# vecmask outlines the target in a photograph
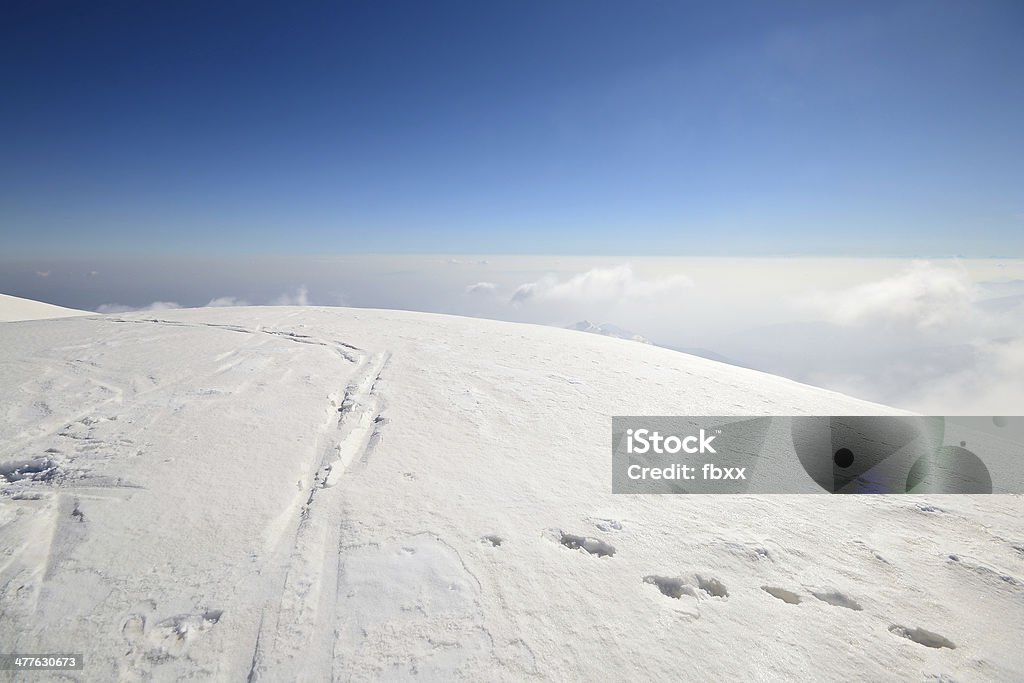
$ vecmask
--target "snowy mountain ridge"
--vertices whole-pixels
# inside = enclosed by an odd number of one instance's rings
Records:
[[[629,330],[613,325],[609,323],[595,324],[587,320],[583,320],[566,327],[569,329],[591,333],[609,337],[629,340],[647,344],[652,344],[652,342],[646,338]]]

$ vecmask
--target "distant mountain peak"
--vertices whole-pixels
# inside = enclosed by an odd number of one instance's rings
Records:
[[[587,320],[582,320],[566,327],[574,330],[634,341],[646,344],[653,344],[650,340],[636,333],[609,323],[595,324]]]

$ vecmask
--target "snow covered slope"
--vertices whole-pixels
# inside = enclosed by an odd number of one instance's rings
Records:
[[[91,315],[91,313],[62,307],[33,300],[0,294],[0,322],[46,319],[74,316]]]
[[[1020,497],[614,496],[610,493],[610,415],[622,414],[882,414],[889,409],[775,377],[628,341],[552,328],[405,312],[277,307],[181,310],[0,325],[0,637],[0,652],[78,652],[86,656],[79,680],[522,680],[680,680],[1021,680],[1024,676],[1024,524]]]

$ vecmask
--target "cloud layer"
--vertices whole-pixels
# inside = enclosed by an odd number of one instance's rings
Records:
[[[156,301],[144,306],[131,306],[114,303],[103,304],[97,307],[96,311],[103,314],[149,311],[169,310],[183,308],[179,303],[167,301]],[[293,292],[286,292],[272,298],[266,305],[277,306],[311,306],[307,289],[303,284]],[[248,301],[234,296],[222,296],[211,299],[204,307],[228,307],[247,306],[251,305]]]

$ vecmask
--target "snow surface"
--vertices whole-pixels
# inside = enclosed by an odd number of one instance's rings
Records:
[[[894,410],[787,380],[647,345],[569,330],[409,312],[277,307],[180,310],[0,324],[0,652],[84,653],[85,670],[66,674],[72,680],[593,680],[1024,680],[1024,510],[1019,496],[612,496],[609,417],[616,414],[889,414]]]
[[[0,322],[58,318],[74,316],[92,315],[88,312],[66,308],[38,301],[0,294]]]

